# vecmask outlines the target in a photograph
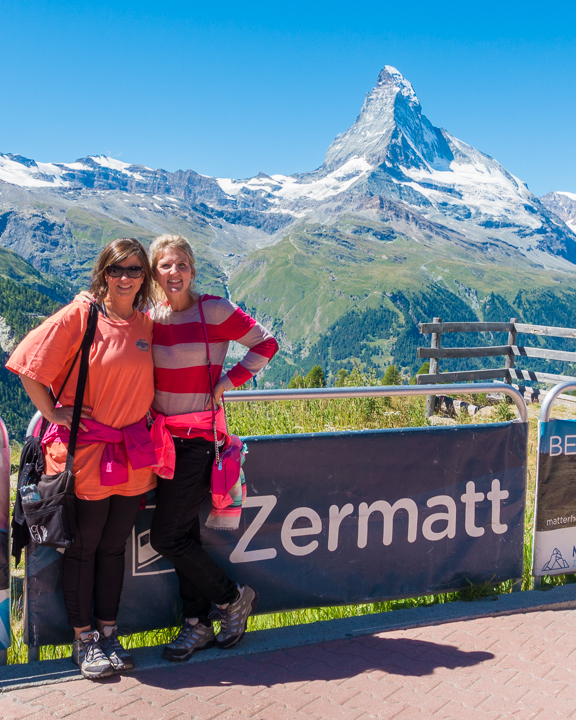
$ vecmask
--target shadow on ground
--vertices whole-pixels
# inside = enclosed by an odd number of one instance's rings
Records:
[[[452,669],[471,666],[493,659],[493,653],[480,651],[466,652],[454,646],[405,638],[391,638],[367,636],[267,653],[226,659],[225,655],[220,659],[204,663],[179,664],[166,668],[144,671],[135,674],[142,685],[172,689],[186,689],[205,686],[213,687],[234,685],[249,686],[270,686],[278,684],[318,680],[328,681],[348,678],[373,671],[385,672],[394,675],[419,677],[432,674],[437,667]],[[113,677],[101,682],[106,684],[118,682],[119,678]]]

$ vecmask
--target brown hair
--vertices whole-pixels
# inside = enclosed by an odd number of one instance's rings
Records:
[[[100,254],[93,271],[90,291],[98,304],[103,301],[108,291],[108,286],[106,280],[106,269],[109,265],[119,263],[135,255],[139,258],[144,271],[143,282],[134,299],[133,306],[142,311],[155,302],[155,295],[152,283],[152,272],[146,251],[143,245],[135,238],[118,238],[106,245]]]
[[[154,273],[163,254],[168,248],[174,248],[182,251],[187,257],[189,261],[192,273],[191,283],[189,289],[190,295],[195,301],[199,295],[194,289],[194,282],[196,273],[194,252],[188,240],[181,235],[171,234],[164,234],[155,238],[151,244],[149,250],[149,254],[152,271]],[[154,279],[154,287],[157,297],[163,300],[167,299],[164,292],[157,282]]]

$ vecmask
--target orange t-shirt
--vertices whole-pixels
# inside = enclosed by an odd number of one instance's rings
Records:
[[[99,313],[94,343],[90,350],[88,375],[83,405],[92,409],[92,417],[99,422],[117,429],[136,423],[147,413],[154,396],[153,361],[151,350],[153,322],[149,317],[136,310],[128,321],[113,321]],[[72,302],[28,334],[11,355],[6,367],[14,372],[23,374],[51,388],[56,396],[59,392],[83,339],[87,324],[89,305],[83,302]],[[82,445],[78,443],[72,468],[76,478],[76,494],[80,499],[97,500],[113,495],[131,496],[144,493],[156,486],[155,477],[150,468],[135,470],[128,464],[128,481],[120,485],[102,486],[100,480],[100,463],[105,444]],[[46,474],[55,474],[65,469],[66,445],[55,442],[46,446]],[[73,406],[80,362],[79,357],[59,401],[64,406]]]

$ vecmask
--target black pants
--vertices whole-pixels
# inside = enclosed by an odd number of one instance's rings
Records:
[[[92,605],[94,605],[94,616],[99,620],[114,621],[118,613],[124,573],[124,561],[126,541],[134,525],[141,502],[142,495],[128,497],[114,495],[105,499],[94,501],[76,499],[76,532],[74,544],[64,552],[62,579],[65,605],[69,624],[74,627],[84,627],[92,624]]]
[[[233,601],[237,595],[237,587],[218,566],[202,546],[200,534],[199,510],[210,490],[211,469],[214,461],[214,444],[200,438],[188,439],[174,438],[176,453],[176,468],[173,480],[158,478],[157,503],[151,527],[151,546],[174,565],[178,576],[184,618],[198,618],[205,623],[212,603],[223,604]]]

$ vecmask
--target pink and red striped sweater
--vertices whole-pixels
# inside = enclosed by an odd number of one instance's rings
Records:
[[[154,324],[152,352],[154,360],[155,392],[153,407],[164,415],[178,415],[210,409],[210,386],[206,348],[198,304],[185,311],[175,312],[168,306],[156,307],[151,313]],[[226,298],[208,295],[202,295],[202,302],[208,333],[214,385],[220,380],[226,390],[243,385],[265,366],[278,350],[278,344],[269,331]],[[229,344],[233,340],[249,348],[244,357],[227,374],[221,375]],[[182,437],[193,437],[192,433],[183,432]]]

